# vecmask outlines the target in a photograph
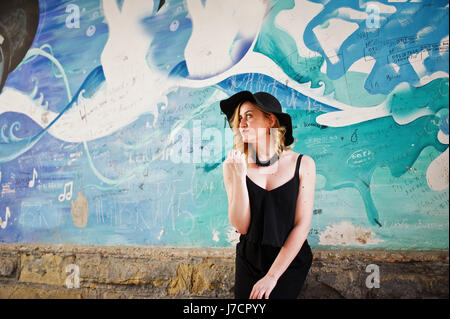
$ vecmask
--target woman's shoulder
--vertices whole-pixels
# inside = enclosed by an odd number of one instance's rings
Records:
[[[302,163],[306,158],[306,161],[314,161],[313,158],[306,154],[300,153],[295,152],[291,150],[287,150],[289,151],[284,151],[286,152],[286,156],[293,157],[291,158],[297,159],[298,156],[302,155]]]
[[[302,172],[308,172],[315,171],[315,163],[314,159],[310,156],[306,154],[298,153],[291,150],[290,149],[286,155],[290,157],[291,157],[292,161],[296,162],[299,156],[302,156],[300,166],[300,170],[299,174],[302,175]]]

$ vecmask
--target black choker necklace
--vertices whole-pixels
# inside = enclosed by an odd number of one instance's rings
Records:
[[[256,160],[256,165],[266,167],[271,165],[276,162],[279,158],[278,153],[275,153],[273,157],[267,161],[261,162],[263,161],[260,161],[256,153],[255,152]]]

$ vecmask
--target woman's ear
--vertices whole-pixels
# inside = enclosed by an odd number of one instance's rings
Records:
[[[270,117],[270,127],[273,128],[275,126],[277,118],[276,117],[274,114],[271,114]]]

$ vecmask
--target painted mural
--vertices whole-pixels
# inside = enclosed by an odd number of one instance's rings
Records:
[[[308,240],[313,247],[336,248],[437,249],[448,248],[449,196],[449,8],[448,1],[433,1],[223,0],[80,0],[76,1],[36,0],[34,6],[18,0],[0,8],[0,243],[31,243],[107,245],[154,245],[222,247],[235,245],[239,237],[228,221],[226,196],[222,176],[222,163],[232,144],[232,134],[219,107],[219,101],[241,90],[265,91],[275,95],[292,118],[295,142],[293,151],[311,156],[316,161],[317,181],[313,217]]]

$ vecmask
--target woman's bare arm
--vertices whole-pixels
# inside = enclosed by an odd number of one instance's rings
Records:
[[[241,234],[246,234],[250,223],[250,208],[249,197],[245,177],[238,176],[233,170],[232,163],[225,161],[223,165],[223,177],[228,199],[228,214],[231,225]]]

